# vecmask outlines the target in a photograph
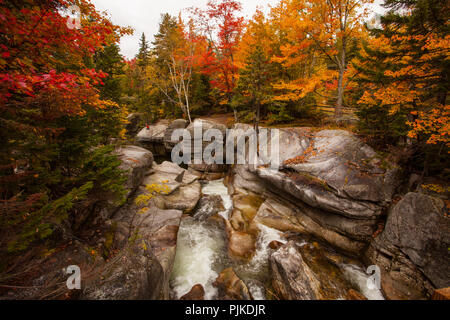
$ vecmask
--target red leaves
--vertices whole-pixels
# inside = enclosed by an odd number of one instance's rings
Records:
[[[206,51],[199,61],[202,65],[204,73],[214,76],[211,82],[212,85],[228,95],[233,91],[237,81],[237,73],[238,69],[235,64],[234,58],[244,27],[244,18],[237,15],[242,11],[242,4],[235,0],[223,0],[219,3],[212,1],[208,2],[207,9],[203,11],[199,9],[193,10],[204,30],[206,34],[210,36],[209,41],[213,47]],[[215,22],[212,27],[210,21]]]
[[[102,71],[86,68],[85,63],[85,57],[91,55],[108,43],[116,41],[125,30],[113,25],[108,19],[95,11],[95,7],[87,0],[80,0],[79,5],[84,15],[90,18],[79,30],[71,30],[66,26],[67,18],[60,8],[67,7],[68,2],[64,0],[57,0],[52,4],[41,5],[40,1],[29,0],[18,9],[14,6],[9,6],[0,2],[0,31],[3,36],[0,42],[0,102],[12,102],[7,105],[11,108],[20,108],[31,103],[45,105],[51,115],[76,114],[82,114],[83,104],[97,105],[98,101],[98,91],[95,86],[103,84],[102,80],[108,75]]]

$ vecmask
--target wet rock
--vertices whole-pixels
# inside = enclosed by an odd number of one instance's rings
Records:
[[[348,292],[346,299],[349,300],[368,300],[365,296],[353,289],[350,289]]]
[[[227,268],[220,273],[218,277],[213,284],[218,289],[219,300],[251,300],[252,298],[250,293],[247,287],[243,281],[238,277],[232,268]]]
[[[252,192],[248,192],[244,194],[242,193],[235,194],[232,198],[233,202],[233,210],[231,220],[234,229],[246,232],[252,232],[253,227],[252,222],[257,213],[259,208],[264,201],[260,196]]]
[[[201,180],[210,181],[219,180],[225,178],[227,173],[225,172],[205,172],[194,170],[193,168],[189,167],[188,170],[188,172],[196,176]]]
[[[194,217],[196,220],[203,221],[216,214],[220,212],[225,210],[221,196],[217,195],[203,195],[197,204],[197,206],[194,212]]]
[[[107,268],[112,275],[117,274],[127,278],[127,273],[137,277],[141,278],[145,275],[141,269],[145,270],[147,277],[153,279],[153,271],[157,276],[157,285],[154,293],[152,293],[152,299],[167,299],[169,296],[169,281],[175,259],[178,231],[182,215],[182,211],[178,210],[164,210],[157,207],[152,201],[148,206],[147,210],[142,211],[142,206],[139,206],[132,202],[121,208],[114,218],[114,222],[116,225],[116,231],[114,237],[114,247],[119,248],[130,248],[121,250],[121,254],[129,260],[131,264],[122,266],[120,263]],[[112,281],[100,281],[96,286],[97,296],[104,292],[108,292],[108,299],[119,299],[127,292],[119,290],[120,296],[114,296],[112,291],[108,289],[115,284],[108,283]],[[145,282],[141,284],[133,279],[129,281],[132,285],[128,286],[124,289],[133,291],[130,295],[134,292],[141,292],[141,286],[146,286]],[[135,298],[138,299],[145,299],[149,296]],[[115,260],[113,259],[109,264],[113,264]],[[143,268],[148,264],[149,268]],[[119,276],[117,281],[120,282]],[[107,279],[109,277],[102,276]]]
[[[352,288],[351,284],[346,280],[340,269],[329,261],[318,249],[313,246],[299,246],[295,241],[290,241],[281,247],[276,251],[272,253],[269,260],[272,278],[272,284],[278,298],[289,300],[310,300],[343,299],[346,297],[348,290]]]
[[[450,287],[446,288],[443,288],[435,290],[435,291],[432,298],[434,300],[450,300]]]
[[[157,123],[150,125],[148,129],[144,128],[137,134],[136,138],[136,142],[141,146],[151,151],[155,155],[161,156],[166,154],[166,149],[164,143],[164,139],[165,133],[168,127],[168,121],[161,121]]]
[[[205,172],[202,177],[203,180],[210,181],[219,180],[225,178],[225,177],[227,173],[225,172],[211,173]]]
[[[202,285],[200,284],[196,284],[198,285],[194,285],[190,291],[186,294],[181,297],[180,300],[204,300],[205,292],[205,291]]]
[[[282,246],[284,244],[281,242],[277,241],[273,241],[269,243],[269,248],[275,250],[276,250]]]
[[[450,259],[447,251],[450,246],[450,219],[444,215],[447,211],[444,201],[440,199],[417,193],[409,193],[395,205],[389,213],[384,231],[373,241],[366,255],[370,262],[377,265],[382,269],[384,281],[394,280],[390,283],[385,283],[386,287],[392,288],[390,297],[407,297],[420,295],[430,297],[434,288],[447,287],[450,283]]]
[[[164,134],[164,145],[167,151],[170,152],[173,148],[179,141],[173,140],[172,139],[172,135],[175,130],[179,129],[183,129],[187,128],[188,124],[189,124],[187,120],[182,119],[179,119],[172,121],[168,126]]]
[[[226,221],[227,225],[226,227],[228,239],[228,248],[229,256],[233,259],[243,261],[247,261],[251,259],[255,252],[256,248],[256,237],[251,234],[235,230],[228,221]]]
[[[284,201],[272,199],[268,199],[261,205],[255,218],[256,222],[261,223],[269,227],[282,231],[289,231],[313,235],[326,241],[334,246],[351,253],[359,253],[365,248],[366,243],[359,241],[369,237],[372,233],[372,222],[367,223],[365,220],[352,220],[337,216],[333,214],[320,211],[300,203],[295,206]],[[335,224],[333,220],[337,220]]]
[[[227,171],[228,170],[228,166],[224,164],[210,164],[202,163],[200,164],[189,164],[189,168],[191,168],[194,170],[199,171],[205,173],[223,173]]]

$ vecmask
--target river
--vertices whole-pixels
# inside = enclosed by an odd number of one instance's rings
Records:
[[[201,284],[205,290],[205,299],[210,300],[217,299],[218,292],[213,283],[224,268],[232,267],[236,273],[246,284],[250,292],[255,300],[266,300],[266,289],[270,289],[270,276],[268,259],[270,252],[269,243],[275,240],[283,243],[287,242],[282,232],[263,225],[257,225],[260,230],[256,244],[256,251],[252,259],[246,263],[233,261],[228,257],[226,233],[222,225],[209,220],[203,221],[196,220],[192,217],[185,217],[181,223],[178,238],[177,251],[173,270],[170,281],[172,298],[178,299],[190,291],[194,285]],[[368,289],[367,284],[368,276],[359,265],[348,264],[341,266],[345,277],[364,295],[369,299],[384,299],[379,289]],[[202,194],[219,195],[222,199],[225,210],[218,214],[228,220],[233,208],[232,200],[222,179],[204,183],[202,187]]]

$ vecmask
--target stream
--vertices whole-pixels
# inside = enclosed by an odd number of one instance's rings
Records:
[[[194,285],[201,284],[205,291],[205,300],[216,300],[219,294],[213,284],[220,272],[226,268],[232,267],[238,276],[244,281],[255,300],[266,300],[266,289],[271,289],[270,280],[269,263],[268,259],[270,252],[269,243],[275,240],[282,243],[286,243],[283,233],[277,230],[258,224],[260,230],[256,244],[256,251],[252,259],[246,263],[233,261],[228,257],[226,233],[223,226],[210,220],[200,221],[190,217],[184,217],[181,223],[178,235],[177,251],[173,270],[170,282],[172,299],[179,299],[191,290]],[[365,296],[369,299],[379,300],[384,298],[380,290],[367,288],[367,281],[369,277],[360,266],[352,264],[341,265],[344,276]],[[219,195],[222,199],[225,210],[217,214],[228,220],[232,211],[233,204],[227,188],[222,179],[203,183],[201,192],[206,195]],[[300,245],[307,245],[306,241]]]

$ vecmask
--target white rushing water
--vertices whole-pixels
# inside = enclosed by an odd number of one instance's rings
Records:
[[[269,244],[273,241],[278,241],[282,243],[286,243],[281,232],[277,230],[258,223],[260,231],[257,238],[255,254],[249,263],[241,265],[236,267],[237,271],[246,278],[260,278],[261,274],[268,274],[268,268],[269,262],[268,262],[270,251]],[[265,288],[262,286],[250,281],[248,284],[248,288],[250,292],[255,300],[266,300],[265,292]]]
[[[220,180],[216,180],[208,182],[207,184],[202,187],[202,193],[206,195],[220,195],[222,199],[224,207],[225,207],[225,211],[219,212],[219,213],[224,219],[228,220],[233,206],[232,200],[229,194],[228,195],[228,190],[226,186],[224,185],[224,181],[225,180],[221,179]]]
[[[286,243],[282,232],[258,223],[259,232],[256,243],[256,253],[248,263],[241,263],[233,261],[228,258],[226,233],[220,226],[209,221],[198,221],[191,217],[183,218],[178,235],[177,251],[170,284],[176,299],[178,299],[190,291],[194,285],[201,284],[205,290],[205,299],[210,300],[217,298],[217,289],[212,285],[222,270],[228,267],[232,267],[241,279],[246,283],[249,290],[255,300],[266,300],[265,287],[270,280],[269,275],[269,259],[270,251],[269,244],[273,241]],[[341,267],[345,277],[365,296],[370,300],[379,300],[384,299],[380,290],[376,288],[372,289],[368,287],[367,282],[370,277],[358,266],[344,263]],[[202,193],[210,195],[221,195],[225,210],[218,213],[224,218],[228,220],[233,208],[232,200],[222,179],[206,183],[202,188]],[[307,242],[301,241],[298,246],[306,246]]]
[[[177,250],[171,281],[171,286],[178,299],[185,294],[189,292],[194,285],[201,284],[205,290],[205,299],[210,300],[215,298],[217,294],[217,290],[212,284],[218,276],[218,273],[222,271],[223,267],[220,263],[227,254],[226,250],[226,241],[224,237],[224,231],[219,229],[219,227],[206,221],[198,221],[191,218],[185,218],[182,221],[178,235]],[[228,194],[228,190],[222,180],[210,181],[202,187],[202,193],[210,195],[220,195],[222,199],[225,210],[218,213],[227,220],[232,208],[232,202],[231,198]]]
[[[344,272],[344,276],[355,286],[359,289],[359,290],[367,299],[372,300],[385,300],[380,289],[376,288],[369,288],[368,281],[371,275],[365,273],[363,269],[355,265],[351,264],[344,264],[341,266]]]
[[[219,270],[215,270],[214,263],[221,258],[220,256],[224,253],[226,244],[222,232],[218,227],[205,222],[197,221],[190,217],[183,219],[178,235],[177,250],[171,282],[171,286],[175,293],[177,299],[189,292],[194,285],[201,284],[205,290],[205,299],[209,300],[214,299],[217,293],[217,289],[213,287],[212,283],[214,282],[218,275]]]

